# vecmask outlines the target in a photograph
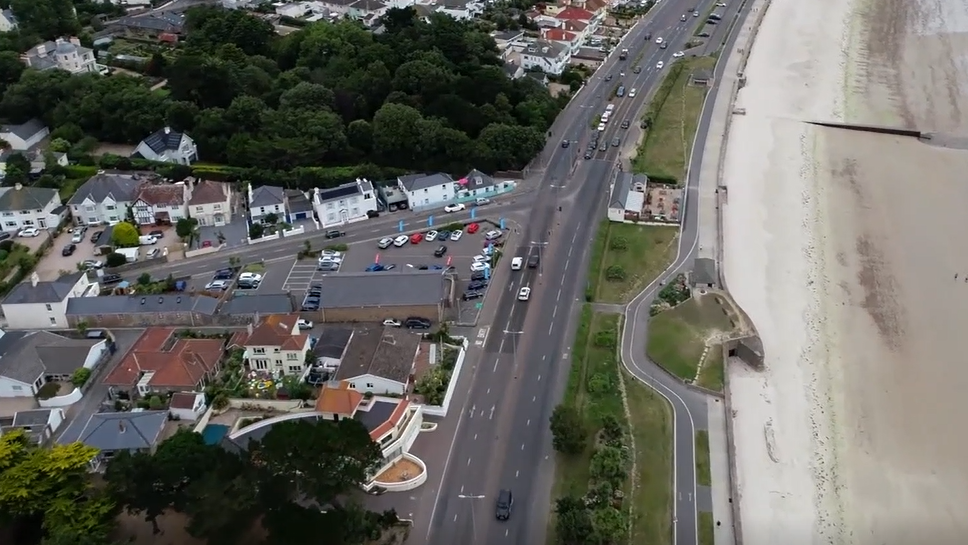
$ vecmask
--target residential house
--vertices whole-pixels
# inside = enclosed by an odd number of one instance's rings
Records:
[[[275,376],[290,375],[301,375],[307,366],[307,359],[311,346],[310,336],[300,331],[298,325],[299,316],[295,314],[267,316],[261,323],[253,327],[250,323],[248,335],[236,342],[245,348],[244,356],[251,370],[269,372]]]
[[[453,179],[447,173],[436,173],[432,174],[415,174],[398,177],[398,184],[407,196],[410,209],[424,209],[443,205],[455,199],[457,188]]]
[[[109,412],[92,414],[80,435],[78,441],[99,451],[90,464],[92,471],[101,471],[110,460],[120,452],[125,451],[132,453],[151,452],[158,443],[168,418],[168,411],[158,411],[126,412]]]
[[[55,152],[46,153],[40,146],[38,146],[26,151],[17,151],[9,149],[4,149],[0,150],[0,177],[5,177],[7,164],[13,155],[18,154],[22,155],[29,163],[29,174],[34,175],[38,175],[54,164],[65,167],[69,164],[67,153]],[[52,164],[47,164],[52,161]]]
[[[42,446],[47,444],[51,439],[53,435],[60,427],[64,421],[65,415],[63,409],[56,408],[38,409],[18,411],[12,416],[0,417],[0,435],[16,432],[24,433],[33,444]]]
[[[221,369],[221,360],[224,353],[225,340],[221,338],[182,338],[175,327],[148,327],[142,334],[117,366],[102,382],[133,395],[144,397],[154,394],[165,394],[173,392],[202,391],[204,387]]]
[[[99,171],[96,175],[87,180],[75,193],[68,202],[76,225],[97,225],[104,224],[113,225],[125,219],[129,208],[135,200],[144,184],[160,179],[153,173],[135,172],[113,172]]]
[[[491,37],[494,39],[498,49],[503,51],[508,45],[521,39],[524,35],[524,30],[509,30],[507,31],[495,31],[491,32]]]
[[[284,221],[288,213],[286,207],[286,198],[284,188],[275,186],[260,186],[253,189],[250,183],[248,189],[248,196],[249,212],[252,223],[263,223],[266,216],[270,214],[274,214],[278,221]]]
[[[205,412],[207,408],[205,400],[205,394],[200,392],[177,392],[172,395],[169,401],[169,414],[173,419],[192,422],[197,421]]]
[[[320,2],[324,8],[340,16],[349,15],[350,6],[358,0],[321,0]]]
[[[80,41],[75,36],[68,39],[58,38],[54,42],[48,41],[27,50],[21,57],[28,67],[39,70],[61,69],[72,74],[101,73],[106,71],[106,66],[97,64],[93,49],[81,46]]]
[[[0,13],[0,32],[10,32],[18,27],[18,21],[16,17],[10,9],[3,9]]]
[[[582,44],[582,37],[579,33],[566,31],[560,28],[543,28],[541,31],[541,39],[558,43],[567,47],[570,55],[576,53]]]
[[[0,228],[5,232],[15,232],[24,227],[35,227],[39,229],[52,229],[58,227],[66,215],[66,209],[62,205],[59,193],[56,189],[36,187],[25,187],[19,184],[13,186],[0,188],[0,220],[2,224]]]
[[[287,189],[284,191],[286,200],[286,208],[288,213],[287,222],[292,223],[302,220],[312,219],[314,207],[313,202],[306,192],[296,189]]]
[[[188,186],[183,182],[178,182],[174,184],[146,184],[142,185],[132,205],[136,222],[141,225],[152,224],[175,224],[180,219],[188,217],[186,204],[188,199]]]
[[[605,15],[604,11],[596,14],[586,10],[575,7],[568,7],[555,15],[555,18],[563,23],[570,21],[584,23],[580,32],[586,32],[585,37],[595,32]]]
[[[47,382],[58,381],[69,381],[72,374],[79,368],[93,369],[109,352],[107,341],[102,339],[94,340],[69,338],[46,331],[0,331],[0,398],[23,397],[35,396]]]
[[[41,281],[37,272],[33,272],[28,279],[15,285],[0,303],[9,328],[14,329],[66,329],[70,327],[66,317],[67,304],[70,298],[99,296],[99,287],[97,283],[90,282],[86,273],[76,272],[62,276],[52,281]]]
[[[66,313],[69,326],[75,329],[81,322],[91,328],[149,327],[153,325],[162,325],[190,327],[212,325],[219,305],[219,299],[205,295],[167,294],[165,295],[116,295],[95,297],[69,298]]]
[[[126,35],[138,37],[149,37],[167,41],[177,41],[177,36],[184,32],[185,16],[183,12],[175,11],[166,11],[164,12],[152,12],[141,15],[123,17],[113,22],[109,26],[123,31]]]
[[[353,19],[366,20],[382,17],[387,10],[387,5],[378,0],[357,0],[348,6],[347,15]]]
[[[311,384],[318,385],[324,382],[327,377],[338,369],[342,360],[346,355],[355,332],[352,328],[336,327],[325,327],[319,335],[313,348],[315,359],[310,372],[306,379]]]
[[[506,61],[503,65],[503,69],[508,78],[512,80],[519,79],[525,76],[525,70],[517,63],[510,61]]]
[[[154,161],[189,165],[198,160],[197,146],[193,140],[187,133],[176,131],[166,126],[145,138],[137,145],[132,157]]]
[[[607,216],[610,221],[617,222],[632,222],[639,221],[642,217],[643,209],[645,205],[648,178],[643,175],[635,175],[627,172],[623,172],[618,175],[613,184],[607,210]]]
[[[512,190],[515,186],[514,182],[508,181],[498,181],[476,169],[474,169],[464,177],[457,181],[458,190],[457,195],[459,200],[469,200],[477,198],[491,198]]]
[[[420,337],[400,330],[369,326],[356,329],[340,361],[332,380],[344,382],[349,388],[365,394],[390,395],[403,395],[407,393],[409,385],[413,379],[414,363],[420,344]]]
[[[475,0],[441,0],[438,5],[437,12],[446,14],[457,20],[469,20],[474,18],[484,12],[484,2]]]
[[[409,205],[406,191],[398,185],[400,184],[396,179],[389,182],[384,182],[377,186],[378,195],[378,199],[385,203],[390,212],[407,209]]]
[[[575,33],[580,44],[586,41],[592,34],[594,27],[588,22],[575,19],[567,19],[562,21],[561,30],[568,32]]]
[[[26,151],[34,148],[49,135],[49,129],[39,118],[32,118],[26,122],[18,125],[3,125],[0,129],[0,139],[6,141],[12,151]]]
[[[526,70],[539,70],[547,74],[560,75],[568,64],[571,56],[570,47],[558,43],[545,40],[538,40],[528,46],[520,54],[522,67]]]
[[[313,204],[315,208],[317,217],[323,226],[328,226],[349,223],[367,219],[372,213],[377,211],[377,194],[372,183],[366,179],[358,179],[329,189],[314,189]]]
[[[232,221],[232,186],[226,183],[203,180],[195,184],[191,191],[191,196],[188,202],[188,215],[197,221],[199,226],[224,226]]]

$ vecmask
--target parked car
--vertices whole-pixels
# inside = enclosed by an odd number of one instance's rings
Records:
[[[410,236],[409,241],[412,244],[419,244],[423,239],[423,235],[420,233],[415,233]]]
[[[471,264],[470,269],[473,272],[483,272],[491,266],[489,264],[482,262],[475,262]]]
[[[526,286],[521,288],[520,288],[517,299],[520,301],[528,301],[530,297],[531,288]]]
[[[384,270],[383,266],[375,263],[367,267],[364,271],[367,272],[379,272]]]
[[[491,203],[490,199],[482,197],[479,197],[475,199],[475,205],[478,206],[482,206],[487,205]]]
[[[482,291],[477,290],[473,291],[466,291],[462,296],[462,301],[467,301],[482,298],[486,293]]]
[[[391,319],[386,319],[381,323],[385,326],[394,327],[402,327],[402,322],[398,320],[390,318]]]
[[[104,274],[100,279],[100,283],[103,285],[111,284],[120,282],[122,280],[122,276],[119,274]]]
[[[90,239],[91,243],[93,243],[97,242],[98,238],[103,234],[103,231],[95,231],[92,235]]]
[[[62,256],[69,256],[73,254],[75,252],[76,248],[76,244],[72,243],[71,243],[67,245],[62,249]]]
[[[86,270],[90,271],[91,270],[101,269],[103,267],[103,263],[100,261],[92,259],[87,259],[82,262],[82,266]]]
[[[21,237],[35,237],[39,235],[40,231],[35,227],[26,227],[21,229],[17,236]]]
[[[320,252],[320,258],[334,258],[334,259],[342,257],[342,253],[335,250],[325,249]]]
[[[388,265],[384,265],[384,271],[388,271],[392,270],[396,268],[396,264],[386,264]]]
[[[451,232],[447,230],[442,230],[438,232],[438,234],[437,239],[441,241],[448,240],[451,235]]]
[[[480,272],[476,272],[472,273],[471,278],[472,281],[485,279],[486,275],[483,271],[478,271]]]
[[[488,284],[488,280],[477,280],[469,283],[467,289],[468,291],[482,290],[486,288]]]
[[[450,240],[455,242],[460,240],[461,239],[463,235],[463,231],[461,230],[457,230],[452,232],[450,236]]]
[[[215,280],[209,283],[204,287],[208,291],[224,291],[230,287],[229,281],[225,280]]]
[[[213,280],[225,280],[233,278],[235,274],[235,270],[228,268],[220,269],[216,271],[213,277]]]
[[[322,292],[322,284],[311,284],[307,291],[307,295],[314,296],[320,296]]]
[[[345,236],[345,232],[344,232],[337,230],[330,230],[325,233],[325,237],[326,239],[330,239],[337,238]]]
[[[444,211],[447,213],[451,213],[460,211],[465,210],[465,205],[461,203],[454,203],[456,204],[451,204],[444,207]]]
[[[163,238],[164,236],[164,231],[158,230],[154,230],[150,232],[149,231],[149,236],[152,236],[159,240]]]
[[[261,282],[262,278],[263,278],[261,274],[250,272],[243,272],[239,277],[239,281],[244,281]]]
[[[7,232],[0,232],[0,241],[7,240],[11,238],[13,238],[12,237],[11,233]]]
[[[432,231],[427,232],[425,236],[425,240],[429,242],[435,241],[439,235],[438,231],[434,230],[430,230]]]
[[[297,322],[297,326],[299,330],[311,330],[314,326],[313,322],[303,319],[299,319]]]
[[[405,326],[410,329],[430,329],[432,324],[430,320],[425,318],[419,317],[408,317],[404,322]]]
[[[468,234],[475,234],[480,229],[480,225],[477,223],[472,223],[467,225],[466,230]]]
[[[485,235],[485,239],[488,240],[495,240],[502,237],[503,233],[500,231],[494,230],[490,230],[492,231],[488,231]]]
[[[443,257],[444,255],[447,251],[447,246],[443,245],[440,245],[434,252],[434,256],[437,257]]]
[[[83,241],[84,237],[85,234],[83,230],[77,229],[76,229],[73,234],[71,241],[73,243],[79,243]]]
[[[162,251],[158,248],[153,248],[153,249],[149,251],[146,255],[147,260],[148,259],[153,259],[159,257]]]
[[[410,239],[407,235],[398,235],[394,240],[393,245],[396,247],[401,247],[408,243]]]
[[[392,244],[394,243],[394,239],[389,237],[386,237],[379,240],[378,244],[378,248],[382,249],[386,249],[387,248]]]

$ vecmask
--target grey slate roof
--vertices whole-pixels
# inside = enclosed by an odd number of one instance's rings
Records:
[[[407,384],[413,366],[413,362],[421,337],[404,330],[386,328],[382,326],[367,326],[356,329],[335,376],[335,380],[349,380],[368,374],[392,380],[403,384]],[[385,392],[373,392],[380,395]]]
[[[62,276],[54,281],[39,281],[35,287],[29,279],[17,284],[2,301],[2,305],[45,303],[58,303],[64,301],[78,281],[86,273],[78,272]]]
[[[46,439],[45,435],[52,411],[52,409],[34,409],[36,410],[19,411],[12,416],[11,425],[3,426],[0,433],[4,433],[16,430],[21,431],[26,434],[31,441],[37,444],[41,444]]]
[[[695,285],[710,285],[714,286],[718,284],[718,278],[716,264],[714,260],[709,258],[699,258],[695,260],[691,276],[692,283]]]
[[[250,207],[256,207],[271,206],[284,203],[285,197],[284,188],[275,186],[260,186],[252,189],[252,194]]]
[[[10,9],[3,9],[2,13],[4,17],[11,25],[15,26],[19,23],[16,17]]]
[[[377,0],[358,0],[352,3],[349,7],[352,9],[356,9],[362,11],[377,11],[384,8],[385,4]]]
[[[171,130],[170,127],[164,127],[142,140],[151,150],[160,155],[166,151],[171,151],[179,149],[184,133]]]
[[[364,272],[344,273],[323,276],[320,281],[323,294],[321,300],[322,308],[355,308],[436,305],[443,301],[445,290],[445,280],[441,271],[422,271],[416,270],[411,272],[388,271],[384,272]]]
[[[104,451],[119,451],[126,450],[133,451],[150,449],[155,445],[163,429],[168,417],[167,411],[145,411],[141,412],[126,412],[96,413],[91,416],[80,436],[79,441],[88,446]]]
[[[408,191],[416,191],[422,189],[439,186],[448,183],[454,183],[450,175],[443,173],[425,174],[415,174],[402,176],[398,179]]]
[[[293,305],[291,297],[287,294],[283,293],[275,294],[262,294],[239,296],[235,297],[223,304],[218,314],[226,315],[285,314],[293,313]]]
[[[168,12],[152,13],[136,16],[123,17],[116,22],[117,25],[155,31],[158,32],[179,33],[183,30],[185,19],[185,14],[176,12],[170,11]]]
[[[46,128],[46,125],[39,118],[33,118],[22,124],[18,125],[3,125],[1,130],[6,133],[10,133],[24,140],[27,140]]]
[[[566,46],[557,42],[555,42],[544,40],[536,40],[533,45],[528,46],[524,53],[529,55],[550,58],[558,58],[564,50]]]
[[[293,189],[287,189],[285,191],[287,202],[289,212],[293,214],[303,212],[308,212],[313,210],[313,205],[310,199],[301,191]]]
[[[116,295],[107,296],[72,298],[68,299],[66,316],[81,316],[104,315],[158,313],[180,313],[193,312],[205,315],[214,315],[218,306],[218,299],[202,295],[193,296],[187,295]]]
[[[470,190],[481,189],[496,185],[494,178],[476,169],[472,169],[465,177],[467,184],[462,186],[465,189]]]
[[[68,205],[81,205],[85,199],[89,198],[96,203],[101,203],[108,197],[117,202],[131,202],[136,198],[141,186],[155,176],[151,173],[132,173],[100,172],[86,181],[75,193],[69,201]]]
[[[27,186],[19,189],[15,188],[8,188],[0,194],[0,211],[7,212],[13,212],[27,210],[43,210],[54,198],[57,193],[56,189]]]
[[[338,359],[342,357],[348,346],[354,334],[354,330],[350,328],[340,327],[325,327],[318,337],[316,344],[313,349],[313,353],[318,357],[324,357]]]
[[[367,410],[359,410],[354,414],[353,418],[363,424],[366,428],[368,432],[372,432],[388,421],[397,407],[398,403],[379,400],[370,403]]]
[[[614,209],[620,209],[624,210],[627,200],[628,193],[630,192],[632,180],[632,173],[622,172],[616,178],[609,201],[608,207]]]
[[[68,338],[45,331],[6,331],[0,338],[0,375],[18,381],[30,384],[43,374],[66,375],[81,367],[95,341]]]

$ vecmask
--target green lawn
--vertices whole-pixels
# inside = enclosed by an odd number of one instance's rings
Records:
[[[592,268],[590,292],[594,301],[605,303],[626,303],[650,282],[656,278],[674,259],[677,251],[678,237],[678,228],[674,226],[658,226],[615,223],[606,221],[600,228],[592,249],[592,263],[601,265]],[[613,266],[621,271],[623,277],[611,277],[610,270]]]
[[[711,468],[708,431],[704,430],[697,430],[695,433],[695,441],[696,475],[697,484],[704,486],[711,486]]]
[[[708,353],[702,369],[699,374],[698,385],[711,390],[720,392],[724,391],[725,371],[723,356],[723,352],[720,345],[711,349]]]
[[[672,545],[671,519],[672,515],[672,449],[673,437],[671,409],[665,400],[646,385],[626,373],[625,381],[631,420],[630,424],[636,447],[636,488],[633,496],[632,537],[631,544]]]
[[[698,512],[698,545],[714,545],[714,521],[713,514],[708,512]]]
[[[673,64],[647,110],[644,119],[651,119],[651,128],[647,130],[637,151],[632,167],[634,172],[657,175],[680,181],[684,179],[686,167],[707,88],[689,85],[691,75],[698,70],[711,70],[716,63],[713,57],[698,57],[679,60]]]
[[[731,332],[734,326],[715,295],[706,295],[692,298],[672,309],[664,311],[650,319],[647,349],[648,357],[682,379],[692,382],[696,377],[697,367],[702,356],[707,338],[717,332]],[[720,390],[722,371],[711,369],[707,381],[714,386],[719,375]],[[720,352],[716,346],[709,351],[714,356],[712,367],[722,367],[722,359],[717,365],[714,352]]]

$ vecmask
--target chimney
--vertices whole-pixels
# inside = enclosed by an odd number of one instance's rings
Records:
[[[30,280],[32,287],[36,287],[40,280],[37,272],[32,272],[30,276]]]
[[[78,38],[76,37],[71,37],[69,40],[71,44],[72,44],[79,47],[81,44]]]
[[[16,183],[14,187],[14,189],[18,191],[22,189],[23,187],[21,183]]]
[[[123,433],[127,430],[126,429],[124,422],[121,420],[119,420],[118,423],[119,432],[122,433]]]
[[[167,135],[168,133],[169,135],[171,131],[170,127],[166,126],[164,129],[164,133]]]
[[[45,44],[41,44],[36,47],[37,54],[41,57],[45,56],[47,52]]]

